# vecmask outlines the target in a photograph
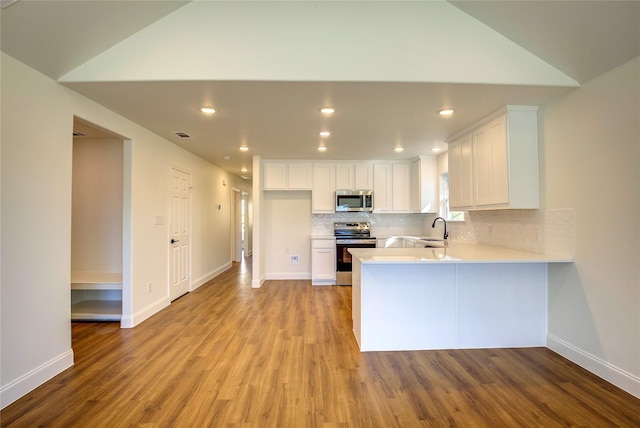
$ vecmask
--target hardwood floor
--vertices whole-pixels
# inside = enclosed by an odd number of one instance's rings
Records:
[[[118,323],[74,323],[73,342],[76,365],[1,411],[2,427],[400,427],[553,427],[557,426],[640,427],[640,401],[545,348],[359,353],[350,326],[351,287],[312,287],[309,281],[269,281],[260,289],[251,289],[248,263],[240,264],[175,302],[170,307],[133,329],[120,329]]]

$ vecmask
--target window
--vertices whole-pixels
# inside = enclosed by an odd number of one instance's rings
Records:
[[[440,176],[440,189],[439,193],[440,197],[439,204],[439,215],[448,221],[464,221],[464,212],[456,211],[450,211],[449,206],[449,180],[448,173],[442,173]]]

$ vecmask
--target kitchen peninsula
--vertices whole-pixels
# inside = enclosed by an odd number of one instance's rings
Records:
[[[545,346],[547,330],[547,263],[572,262],[571,258],[562,258],[498,247],[453,242],[448,248],[394,248],[352,249],[353,263],[352,306],[353,330],[361,351],[377,351]]]

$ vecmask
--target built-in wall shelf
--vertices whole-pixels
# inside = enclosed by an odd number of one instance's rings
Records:
[[[122,300],[84,300],[71,305],[71,321],[120,321],[122,316]]]
[[[102,272],[91,272],[83,271],[81,272],[71,272],[71,289],[78,290],[122,290],[122,273]]]
[[[75,271],[71,273],[71,288],[72,292],[71,321],[120,321],[122,316],[122,273],[103,272]]]

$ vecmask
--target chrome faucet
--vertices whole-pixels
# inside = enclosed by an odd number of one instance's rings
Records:
[[[436,222],[441,219],[444,224],[444,240],[447,240],[448,236],[446,220],[444,218],[440,217],[436,217],[433,222],[432,224],[432,228],[435,228]]]

